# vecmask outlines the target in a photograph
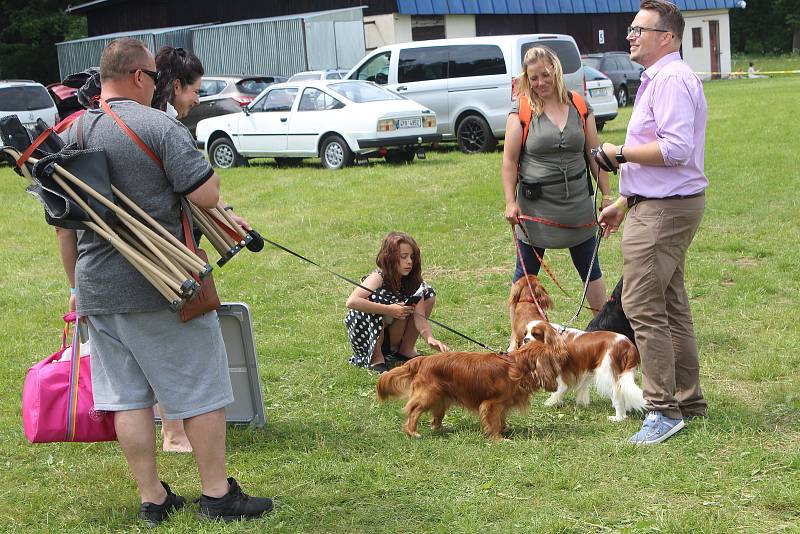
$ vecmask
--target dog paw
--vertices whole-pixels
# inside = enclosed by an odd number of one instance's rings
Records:
[[[545,408],[546,407],[556,407],[561,405],[561,399],[551,397],[547,399],[544,403]]]
[[[420,439],[422,436],[418,432],[414,431],[415,432],[406,431],[406,434],[410,437],[417,439]]]
[[[625,420],[626,418],[626,416],[618,416],[614,415],[616,416],[608,416],[607,419],[612,422],[620,422]]]

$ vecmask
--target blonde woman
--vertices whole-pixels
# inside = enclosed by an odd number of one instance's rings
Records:
[[[557,56],[547,47],[535,46],[525,54],[522,72],[517,79],[518,94],[512,105],[507,121],[504,148],[502,175],[506,206],[505,217],[511,225],[524,224],[525,232],[515,229],[526,271],[530,274],[538,274],[540,265],[533,248],[542,256],[546,249],[569,248],[573,263],[583,281],[589,278],[587,300],[594,313],[598,312],[606,300],[606,292],[598,258],[591,264],[596,242],[595,214],[590,180],[587,176],[586,161],[590,148],[598,145],[597,133],[592,109],[583,100],[582,96],[569,92],[564,82],[562,66]],[[602,208],[610,204],[610,187],[607,173],[598,169],[593,159],[589,159],[603,195]],[[518,254],[513,282],[524,275]],[[521,121],[529,123],[523,145],[524,125]],[[535,217],[538,221],[524,220],[520,216]]]

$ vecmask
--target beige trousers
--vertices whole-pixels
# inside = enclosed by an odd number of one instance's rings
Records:
[[[701,222],[705,207],[705,196],[688,199],[646,200],[635,205],[627,214],[622,241],[624,283],[622,297],[625,311],[632,325],[642,362],[643,388],[647,409],[660,411],[666,416],[674,419],[705,415],[707,407],[700,387],[698,349],[694,334],[690,306],[684,284],[684,265],[686,253]]]

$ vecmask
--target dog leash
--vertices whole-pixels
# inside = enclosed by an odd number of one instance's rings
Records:
[[[338,273],[286,247],[267,238],[262,236],[263,240],[279,249],[284,251],[333,275],[343,280],[372,294],[377,294],[377,292],[352,279]],[[498,351],[444,324],[429,317],[425,318],[430,322],[483,348],[490,352],[501,354],[501,351]],[[414,311],[415,314],[421,315]]]

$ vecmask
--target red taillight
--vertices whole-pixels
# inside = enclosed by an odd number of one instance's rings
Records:
[[[253,100],[253,97],[245,96],[233,96],[235,97],[231,97],[242,107],[245,107],[250,104]]]

